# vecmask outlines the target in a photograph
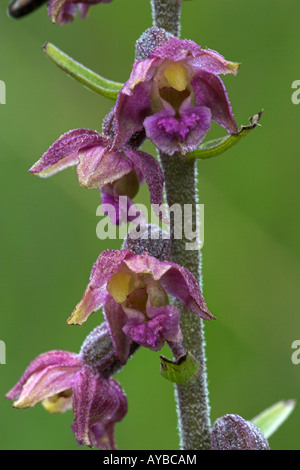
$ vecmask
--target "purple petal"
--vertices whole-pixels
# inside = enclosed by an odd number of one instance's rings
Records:
[[[81,326],[87,319],[90,315],[100,309],[103,305],[107,297],[107,292],[105,286],[94,289],[89,283],[80,302],[76,306],[70,317],[68,318],[67,323],[68,325],[75,324]]]
[[[225,87],[221,79],[213,74],[202,71],[196,74],[193,78],[191,84],[195,94],[197,106],[207,106],[211,111],[213,120],[225,128],[231,133],[238,133],[238,128],[234,118],[230,103],[227,95]]]
[[[159,204],[159,205],[163,203],[163,184],[164,180],[163,175],[161,168],[159,164],[153,156],[141,151],[130,149],[126,149],[125,152],[127,156],[132,162],[134,166],[138,168],[142,174],[148,186],[150,194],[150,200],[151,204]]]
[[[73,380],[80,369],[81,366],[57,365],[53,365],[32,374],[28,380],[24,385],[21,393],[17,401],[14,402],[14,407],[21,408],[33,407],[38,403],[61,392],[72,388]]]
[[[202,70],[216,75],[221,74],[226,74],[231,73],[236,74],[240,64],[228,61],[226,61],[224,57],[216,51],[208,49],[201,49],[201,47],[194,42],[189,40],[181,40],[176,38],[172,38],[167,43],[156,48],[153,52],[150,57],[153,58],[167,59],[173,62],[181,61],[190,65],[194,72]]]
[[[222,74],[226,74],[231,73],[235,75],[237,74],[240,64],[238,63],[228,61],[220,54],[216,51],[208,49],[202,49],[197,55],[195,59],[189,60],[189,64],[192,68],[195,73],[202,70],[216,75]]]
[[[130,94],[127,94],[128,90],[128,83],[123,87],[119,94],[116,102],[114,123],[115,127],[115,131],[114,148],[121,148],[126,145],[132,136],[136,133],[143,130],[143,122],[146,117],[151,114],[150,99],[151,81],[147,82],[139,81],[134,87]]]
[[[117,410],[113,416],[110,420],[103,423],[99,423],[99,422],[92,426],[91,431],[91,441],[93,446],[101,449],[108,450],[117,450],[114,437],[114,429],[115,423],[121,421],[127,412],[127,400],[125,395],[122,389],[116,380],[110,379],[110,385],[115,391],[118,397],[119,401],[119,406]]]
[[[142,82],[146,82],[150,81],[153,77],[155,73],[155,68],[163,61],[157,61],[157,59],[147,59],[140,61],[135,61],[132,71],[128,80],[124,85],[121,91],[122,95],[132,96],[133,91],[138,84]]]
[[[131,252],[127,250],[107,250],[102,252],[98,258],[92,269],[89,283],[82,299],[77,305],[71,316],[66,323],[71,324],[75,324],[82,325],[87,319],[90,314],[96,311],[104,305],[108,295],[106,288],[106,284],[109,278],[116,272],[123,261]]]
[[[111,338],[117,355],[119,359],[121,364],[126,364],[129,355],[131,342],[129,338],[125,335],[123,331],[123,327],[126,322],[126,316],[123,310],[121,305],[116,302],[112,297],[106,303],[104,307],[105,318],[107,322]]]
[[[149,58],[156,58],[167,59],[174,62],[181,61],[187,58],[197,57],[198,54],[201,53],[201,47],[194,42],[190,40],[182,39],[178,39],[173,36],[166,44],[156,47]]]
[[[50,366],[57,366],[64,365],[71,368],[75,367],[80,367],[80,362],[79,357],[77,354],[59,350],[54,350],[40,355],[33,360],[28,367],[16,385],[6,394],[6,398],[10,400],[16,400],[20,395],[22,391],[23,387],[32,375],[36,373],[40,372]]]
[[[134,204],[128,197],[124,196],[116,197],[112,195],[104,190],[101,190],[102,208],[104,213],[110,217],[112,223],[118,226],[125,222],[125,223],[133,221],[138,216],[136,215],[132,216],[128,213],[130,209]]]
[[[108,280],[118,269],[120,265],[124,260],[127,256],[132,255],[132,252],[128,250],[106,250],[101,253],[93,267],[91,272],[90,281],[90,285],[94,288],[98,288],[103,286]]]
[[[133,168],[131,161],[127,158],[124,152],[110,150],[110,140],[105,140],[105,145],[93,146],[79,152],[79,162],[77,168],[77,172],[79,181],[82,186],[90,188],[100,188],[105,185],[113,182],[119,179],[123,176],[131,172]]]
[[[175,264],[169,263],[171,266],[169,270],[161,277],[160,281],[162,285],[169,294],[183,302],[186,309],[191,311],[206,320],[216,319],[210,312],[206,304],[199,286],[193,274],[185,268]]]
[[[87,15],[91,5],[87,5],[83,3],[80,3],[79,6],[80,11],[80,15],[82,19],[86,19]],[[110,1],[112,0],[107,0]]]
[[[114,379],[106,379],[98,375],[93,374],[89,369],[85,367],[77,374],[73,389],[74,395],[74,422],[72,428],[77,440],[83,444],[89,447],[97,443],[98,447],[103,448],[109,444],[115,444],[112,442],[111,430],[108,437],[104,429],[108,424],[112,424],[125,415],[126,411],[124,404],[125,395],[120,388],[116,387]],[[101,424],[105,426],[101,429],[93,426]],[[107,444],[107,436],[111,441]],[[120,413],[120,408],[122,408],[123,413]]]
[[[85,147],[97,145],[104,145],[106,141],[98,132],[87,129],[75,129],[64,134],[46,151],[39,161],[35,163],[29,171],[34,174],[37,174],[41,177],[48,177],[70,166],[76,165],[78,162],[78,151]]]
[[[57,20],[60,25],[72,21],[76,13],[74,10],[69,10],[77,4],[80,3],[80,4],[93,5],[101,3],[108,3],[112,0],[49,0],[48,10],[48,14],[52,22],[55,23]]]
[[[53,14],[51,20],[54,24],[57,20],[57,22],[61,27],[61,25],[70,24],[75,18],[79,8],[79,5],[74,4],[76,3],[71,3],[61,8],[61,9],[57,14],[57,15],[54,21],[53,18]]]

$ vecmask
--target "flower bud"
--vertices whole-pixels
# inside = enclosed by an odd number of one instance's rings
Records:
[[[247,421],[238,415],[232,414],[229,414],[217,419],[213,426],[211,438],[212,438],[212,450],[270,450],[268,442],[266,438],[262,433],[251,421]]]
[[[80,358],[82,362],[96,372],[97,371],[101,371],[101,373],[108,368],[117,361],[116,355],[106,323],[105,322],[97,327],[88,335],[83,344],[80,351]]]
[[[132,170],[132,171],[121,178],[112,183],[112,188],[113,194],[115,197],[122,196],[126,196],[132,199],[135,197],[138,192],[140,187],[140,183],[137,174],[135,170]]]
[[[118,372],[124,364],[119,360],[112,342],[109,330],[106,322],[103,322],[100,326],[96,327],[86,338],[82,345],[79,355],[81,362],[95,373],[101,373],[102,376],[109,377]],[[130,341],[129,350],[126,360],[140,347],[135,343]]]
[[[168,34],[163,28],[152,27],[145,31],[142,35],[136,42],[136,54],[135,56],[136,60],[143,60],[148,59],[153,51],[156,47],[167,43],[172,36],[169,32]]]
[[[47,2],[47,0],[12,0],[9,5],[8,8],[8,12],[11,17],[15,18],[19,18],[24,16],[32,12],[43,4]]]
[[[163,231],[158,227],[154,225],[147,225],[142,227],[141,226],[137,238],[137,233],[135,229],[129,233],[125,241],[124,240],[123,248],[131,251],[138,255],[141,254],[147,253],[152,256],[161,261],[169,260],[170,254],[170,238],[163,238]]]

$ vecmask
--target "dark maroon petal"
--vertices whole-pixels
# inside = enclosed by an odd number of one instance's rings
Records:
[[[120,414],[123,417],[126,411],[124,404],[124,394],[119,387],[116,387],[114,379],[106,379],[100,375],[96,375],[85,366],[77,375],[73,386],[74,402],[73,408],[74,410],[74,422],[72,428],[77,440],[88,447],[95,445],[95,438],[98,442],[98,447],[103,448],[102,442],[107,440],[104,432],[99,432],[99,429],[93,427],[97,424],[104,425],[104,429],[108,424],[112,424],[118,420],[114,417],[120,418]],[[122,407],[123,413],[118,413]]]
[[[106,303],[104,307],[104,312],[107,323],[112,341],[117,355],[119,359],[121,364],[125,364],[129,356],[131,342],[129,338],[124,334],[123,329],[126,322],[127,318],[123,310],[121,305],[116,302],[112,297]]]
[[[136,84],[130,94],[125,93],[124,88],[120,92],[116,102],[115,113],[115,119],[114,123],[115,127],[115,133],[114,148],[120,149],[126,145],[132,136],[137,132],[143,130],[143,123],[145,118],[151,113],[150,100],[150,96],[151,82],[145,82],[141,81]]]
[[[231,133],[237,133],[238,130],[224,84],[220,78],[210,73],[203,71],[199,71],[193,78],[191,84],[195,94],[197,106],[207,106],[211,111],[212,119],[226,129]]]
[[[192,273],[185,268],[175,264],[161,277],[160,281],[162,285],[169,294],[182,301],[186,309],[191,311],[206,320],[216,319],[210,312],[206,304],[198,283]]]
[[[119,406],[115,413],[111,419],[102,423],[99,422],[92,426],[91,431],[91,441],[93,446],[101,449],[108,450],[117,450],[114,437],[114,431],[115,423],[121,421],[127,412],[127,400],[125,395],[122,389],[116,380],[110,379],[110,387],[115,390],[119,400]]]
[[[125,152],[127,156],[132,162],[134,166],[138,168],[142,174],[148,186],[150,194],[150,200],[151,204],[159,204],[159,205],[163,203],[163,184],[164,180],[163,175],[161,168],[159,164],[153,156],[141,151],[130,149],[126,149]]]

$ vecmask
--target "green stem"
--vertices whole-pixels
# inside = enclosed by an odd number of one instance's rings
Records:
[[[210,410],[208,396],[203,321],[193,313],[185,310],[180,304],[182,310],[181,321],[181,329],[183,336],[182,347],[193,354],[199,363],[201,373],[197,378],[185,384],[176,384],[176,391],[177,405],[181,443],[181,448],[187,450],[210,450]],[[179,204],[184,208],[184,204],[190,204],[194,207],[192,225],[192,230],[195,231],[197,198],[196,187],[196,171],[195,162],[187,159],[178,154],[171,156],[160,154],[165,180],[165,185],[168,205]],[[172,237],[173,228],[171,225],[171,257],[172,261],[190,270],[201,285],[201,275],[200,270],[201,260],[199,251],[186,250],[187,241],[184,237],[180,239]]]
[[[210,429],[210,410],[208,398],[205,352],[205,343],[202,319],[191,312],[187,311],[180,305],[182,311],[181,320],[181,329],[183,336],[182,346],[185,350],[189,350],[199,362],[201,373],[196,378],[185,384],[176,384],[176,390],[177,406],[181,443],[181,448],[187,450],[207,450],[211,448]],[[168,205],[180,204],[183,210],[184,204],[191,204],[194,212],[191,223],[193,231],[195,228],[197,196],[196,189],[196,165],[194,160],[183,157],[179,154],[175,154],[171,157],[164,154],[160,154],[165,180],[165,186]],[[181,0],[151,0],[154,26],[162,28],[178,37],[180,32]],[[172,236],[174,229],[171,221],[171,257],[172,261],[190,270],[201,285],[201,276],[200,269],[201,261],[199,252],[186,250],[186,238],[178,239]]]
[[[180,33],[180,28],[181,6],[182,0],[151,0],[153,19],[153,26],[164,29],[168,32],[174,35],[179,37]]]

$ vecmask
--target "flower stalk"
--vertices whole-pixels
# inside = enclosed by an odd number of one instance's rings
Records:
[[[194,317],[192,313],[183,309],[180,324],[183,337],[182,345],[184,349],[191,352],[198,361],[200,368],[200,374],[193,380],[184,384],[177,384],[175,393],[177,401],[178,423],[181,448],[185,450],[209,450],[211,446],[210,427],[210,410],[208,398],[205,352],[205,343],[202,318]],[[191,161],[176,152],[172,157],[160,152],[160,159],[164,173],[167,202],[169,207],[175,204],[191,204],[193,208],[192,229],[196,230],[196,207],[197,201],[196,182],[196,166],[195,161]],[[181,0],[152,0],[153,22],[155,26],[163,28],[169,33],[179,36],[180,28]],[[186,251],[186,244],[187,240],[183,237],[179,239],[174,238],[174,227],[171,219],[171,260],[190,270],[201,285],[201,275],[200,268],[201,260],[199,251]],[[182,304],[176,302],[182,309]]]
[[[187,450],[210,450],[210,411],[207,386],[204,329],[202,318],[196,318],[189,311],[182,311],[180,326],[183,337],[182,345],[185,350],[191,352],[198,361],[200,368],[200,375],[192,381],[182,384],[176,384],[176,394],[181,448]],[[179,155],[171,156],[160,154],[161,163],[164,171],[167,200],[168,205],[179,204],[193,204],[193,217],[191,221],[193,231],[195,230],[197,197],[196,188],[196,167],[195,161],[191,161]],[[187,251],[185,245],[187,241],[184,237],[180,239],[172,238],[172,219],[171,222],[171,260],[190,270],[201,285],[201,275],[200,270],[201,260],[199,251]]]
[[[153,20],[153,26],[164,29],[168,32],[178,37],[179,37],[180,33],[180,28],[181,8],[182,0],[151,0]]]

